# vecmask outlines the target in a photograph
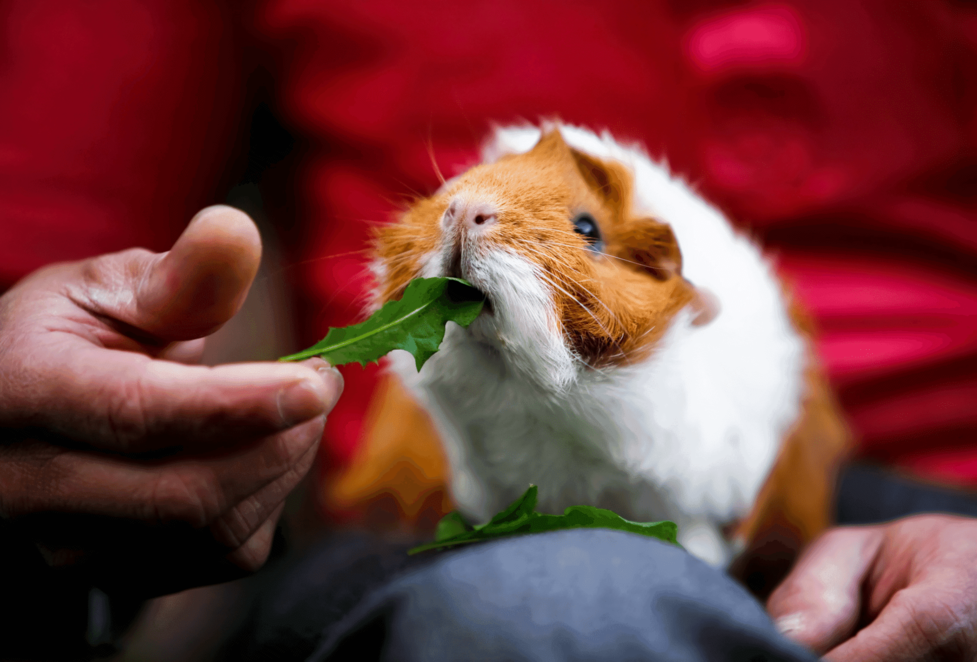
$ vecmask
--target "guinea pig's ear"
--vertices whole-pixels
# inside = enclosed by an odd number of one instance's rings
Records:
[[[573,149],[569,149],[571,154],[581,175],[590,188],[607,204],[619,211],[630,197],[630,178],[622,166],[607,163],[602,160]]]
[[[671,227],[649,218],[629,221],[619,232],[614,242],[618,247],[613,252],[630,261],[640,265],[655,278],[663,281],[681,275],[682,258],[677,241]]]
[[[553,129],[543,135],[531,152],[554,162],[565,161],[574,165],[586,183],[605,203],[620,211],[630,195],[630,178],[628,172],[620,165],[607,163],[602,160],[569,147],[559,129]]]
[[[542,134],[539,140],[530,152],[530,153],[540,157],[548,161],[557,162],[571,159],[571,149],[567,144],[559,130],[554,128]]]
[[[721,313],[721,302],[715,294],[706,288],[692,286],[694,294],[690,305],[693,313],[692,326],[704,326],[712,322]]]

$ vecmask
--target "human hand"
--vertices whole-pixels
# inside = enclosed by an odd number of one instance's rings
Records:
[[[247,215],[223,206],[200,211],[170,252],[159,255],[138,249],[38,270],[0,298],[0,519],[37,544],[50,565],[85,569],[100,586],[115,586],[147,596],[227,579],[257,568],[266,560],[284,499],[312,466],[325,420],[343,388],[340,374],[318,358],[299,364],[256,363],[208,367],[185,365],[199,359],[205,337],[230,319],[242,304],[260,263],[261,245],[257,230]]]
[[[904,662],[930,660],[977,660],[977,520],[943,515],[925,515],[906,518],[885,525],[831,529],[803,554],[796,567],[770,597],[767,609],[785,634],[835,662]]]

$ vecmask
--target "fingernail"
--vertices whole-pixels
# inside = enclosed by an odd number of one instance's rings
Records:
[[[323,414],[327,410],[328,390],[323,383],[312,380],[303,380],[279,389],[277,397],[278,408],[284,427],[289,428],[299,423]]]
[[[774,624],[778,631],[785,636],[792,637],[800,632],[804,624],[804,615],[801,613],[793,613],[781,617],[775,620]]]
[[[325,364],[324,366],[317,368],[317,372],[326,384],[332,383],[335,387],[329,390],[332,396],[326,407],[327,411],[331,410],[337,402],[344,388],[344,379],[341,373],[335,367]]]

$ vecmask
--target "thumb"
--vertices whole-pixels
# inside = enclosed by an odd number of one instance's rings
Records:
[[[783,634],[819,653],[823,653],[850,635],[856,627],[861,605],[861,588],[865,577],[873,562],[882,540],[881,530],[873,527],[839,528],[827,533],[805,552],[789,575],[770,597],[767,604],[768,611]]]
[[[245,299],[259,267],[262,250],[260,236],[252,220],[244,213],[230,207],[220,205],[206,208],[196,215],[169,252],[154,256],[136,282],[134,307],[131,311],[135,319],[125,321],[158,338],[168,340],[185,340],[205,336],[217,330],[239,310]]]

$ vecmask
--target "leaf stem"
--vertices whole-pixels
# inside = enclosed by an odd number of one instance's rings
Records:
[[[435,301],[429,301],[411,312],[376,329],[367,333],[357,336],[324,348],[312,348],[290,355],[281,358],[279,361],[296,361],[323,355],[337,350],[382,332],[401,323],[432,305]]]

